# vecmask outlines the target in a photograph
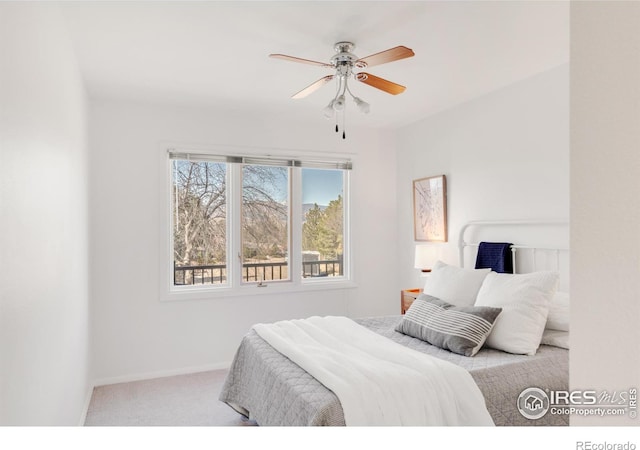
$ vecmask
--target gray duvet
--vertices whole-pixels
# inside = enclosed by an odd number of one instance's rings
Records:
[[[240,413],[264,426],[345,426],[341,404],[337,396],[297,365],[277,351],[252,330],[242,339],[219,398]],[[516,402],[519,395],[525,388],[532,387],[551,390],[568,390],[568,350],[542,345],[534,356],[515,355],[496,350],[485,348],[472,358],[449,352],[393,330],[402,316],[388,316],[384,317],[357,319],[358,323],[405,346],[457,364],[468,370],[478,385],[485,398],[487,408],[497,426],[552,425],[569,425],[568,416],[547,414],[539,420],[529,420],[522,416],[517,409]]]

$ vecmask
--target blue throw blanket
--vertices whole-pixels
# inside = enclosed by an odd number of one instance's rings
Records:
[[[475,269],[490,268],[494,271],[500,273],[513,273],[512,253],[510,249],[512,244],[510,243],[480,242],[477,255]]]

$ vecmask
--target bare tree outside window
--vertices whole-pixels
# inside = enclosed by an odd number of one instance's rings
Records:
[[[227,168],[225,163],[204,162],[195,162],[183,160],[173,160],[173,235],[174,267],[201,267],[199,274],[194,270],[182,270],[176,272],[174,284],[193,284],[197,281],[210,282],[217,278],[220,283],[226,282],[226,253],[227,243],[226,234],[227,199],[226,172]],[[200,275],[200,281],[195,279]]]
[[[289,241],[289,171],[286,167],[251,165],[243,165],[242,200],[242,252],[244,276],[245,281],[280,280],[289,279],[288,263]]]

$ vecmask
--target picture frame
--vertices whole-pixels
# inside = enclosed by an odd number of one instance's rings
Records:
[[[414,241],[435,242],[447,242],[447,206],[446,179],[445,175],[440,175],[413,180],[413,187]]]

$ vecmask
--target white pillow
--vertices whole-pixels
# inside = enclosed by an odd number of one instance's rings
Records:
[[[558,286],[559,276],[557,272],[544,271],[525,274],[505,274],[492,272],[485,279],[479,291],[475,305],[498,307],[503,309],[484,345],[511,353],[534,355],[539,347],[542,335],[546,324],[550,302]]]
[[[553,346],[562,348],[569,349],[569,331],[550,330],[546,329],[543,334],[541,341],[541,344]]]
[[[550,304],[546,326],[545,328],[550,330],[569,331],[570,314],[569,297],[569,293],[560,292],[556,292]]]
[[[429,295],[456,306],[473,306],[480,288],[486,276],[490,273],[491,269],[466,269],[448,265],[438,260],[425,283],[423,293]]]

